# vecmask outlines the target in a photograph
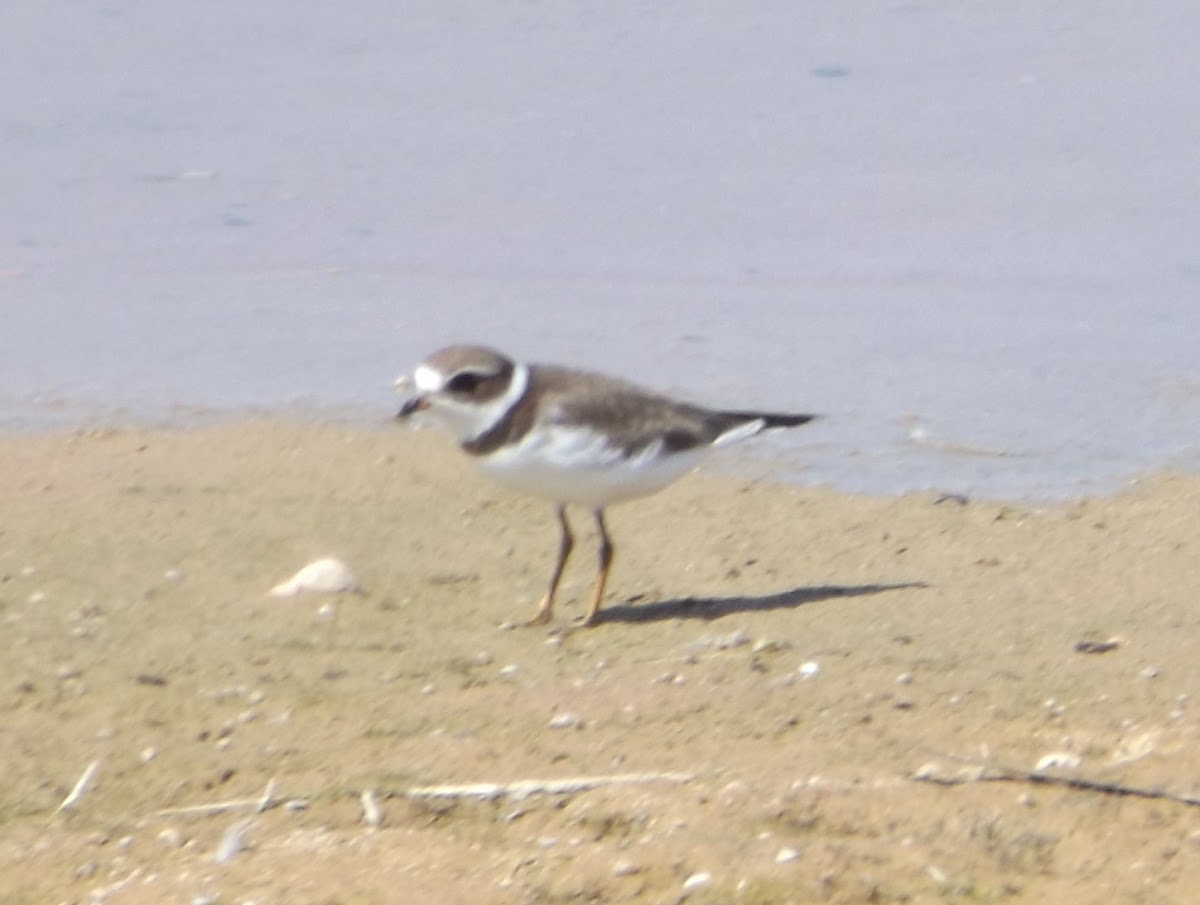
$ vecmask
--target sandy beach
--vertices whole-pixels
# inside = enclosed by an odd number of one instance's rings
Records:
[[[585,518],[554,627],[504,629],[528,616],[542,590],[557,541],[550,506],[511,496],[475,474],[446,439],[428,432],[259,421],[196,428],[91,430],[0,439],[0,609],[7,649],[1,668],[0,901],[93,903],[506,902],[1190,902],[1200,881],[1200,809],[1174,800],[1028,781],[1040,761],[1047,775],[1160,793],[1197,795],[1200,735],[1192,694],[1200,678],[1195,636],[1200,478],[1156,475],[1116,496],[1050,507],[916,495],[876,498],[776,484],[770,475],[695,474],[656,497],[611,510],[618,557],[601,625],[574,630],[595,566]],[[313,558],[340,556],[364,583],[364,595],[268,597],[265,592]],[[496,783],[489,795],[418,796],[421,786]]]

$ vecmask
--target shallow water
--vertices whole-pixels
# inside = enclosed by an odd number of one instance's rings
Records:
[[[246,409],[384,419],[394,406],[390,380],[434,347],[460,339],[490,342],[520,356],[604,368],[710,403],[826,412],[820,425],[751,449],[799,480],[881,492],[921,487],[998,496],[1062,496],[1110,489],[1145,469],[1200,467],[1200,167],[1200,119],[1190,114],[1200,82],[1200,10],[1188,2],[973,6],[916,3],[675,7],[616,4],[588,10],[523,5],[359,4],[352,18],[327,4],[267,2],[225,7],[17,0],[1,15],[0,74],[13,89],[0,95],[0,316],[0,426],[13,430],[127,417],[174,418]]]

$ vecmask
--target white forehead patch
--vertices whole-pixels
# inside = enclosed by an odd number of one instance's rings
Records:
[[[418,390],[427,393],[436,392],[441,389],[445,382],[444,376],[439,372],[425,365],[421,365],[414,370],[413,380]]]

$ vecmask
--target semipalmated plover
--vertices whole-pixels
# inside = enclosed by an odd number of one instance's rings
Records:
[[[625,381],[596,373],[557,366],[519,363],[486,346],[458,345],[439,350],[396,383],[397,390],[408,396],[397,416],[401,419],[425,412],[456,437],[464,451],[495,479],[517,490],[556,502],[561,534],[558,556],[546,591],[529,625],[545,624],[551,619],[556,590],[574,542],[565,507],[574,503],[592,508],[600,539],[599,570],[583,625],[595,624],[615,551],[604,521],[605,506],[657,492],[687,472],[711,449],[751,437],[766,429],[801,425],[814,419],[816,415],[715,410],[668,398]]]

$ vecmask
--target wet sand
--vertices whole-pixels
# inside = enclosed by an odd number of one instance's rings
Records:
[[[1200,881],[1200,810],[1175,802],[1015,781],[919,782],[914,773],[971,779],[970,764],[1027,769],[1056,754],[1059,775],[1195,795],[1200,742],[1196,715],[1200,478],[1157,475],[1115,497],[1048,507],[919,496],[877,498],[775,484],[769,476],[693,475],[658,496],[610,511],[618,555],[602,624],[574,630],[594,571],[594,542],[584,518],[555,627],[502,630],[533,613],[553,557],[557,533],[549,505],[514,497],[475,474],[447,440],[432,433],[254,421],[185,431],[122,429],[0,439],[0,613],[7,645],[1,668],[0,900],[7,902],[675,902],[709,902],[1190,901]],[[644,781],[522,797],[419,800],[402,794],[416,786],[631,775]],[[323,554],[346,559],[367,588],[364,596],[267,598],[267,589]],[[272,783],[271,805],[197,814],[179,808],[261,796]],[[91,762],[96,775],[71,808],[55,812]],[[366,790],[381,810],[378,828],[363,824]],[[1107,653],[1082,653],[1077,644],[1113,640]]]

